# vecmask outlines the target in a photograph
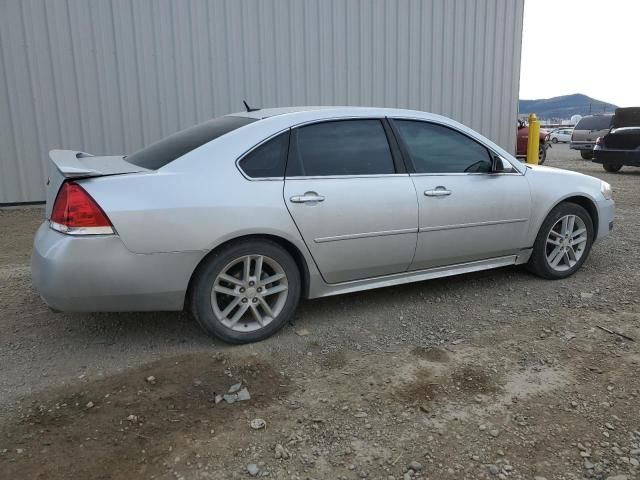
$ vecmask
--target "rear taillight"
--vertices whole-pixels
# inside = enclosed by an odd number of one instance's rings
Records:
[[[113,234],[114,232],[112,225],[107,216],[91,196],[79,185],[73,182],[64,182],[61,187],[54,203],[50,220],[50,224],[52,229],[68,234],[80,235],[103,234]]]
[[[596,140],[595,144],[598,145],[602,146],[604,143],[603,137],[598,137]]]

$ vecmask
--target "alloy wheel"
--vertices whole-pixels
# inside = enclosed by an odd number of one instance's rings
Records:
[[[216,277],[211,293],[211,303],[213,311],[218,321],[228,328],[241,332],[249,332],[261,329],[270,323],[280,314],[284,307],[288,296],[288,279],[282,266],[272,258],[261,255],[247,255],[235,259],[226,265]]]
[[[548,233],[545,246],[545,252],[547,261],[551,269],[560,272],[566,271],[574,267],[580,260],[584,254],[587,246],[588,236],[588,232],[584,222],[578,215],[565,215],[556,222]]]

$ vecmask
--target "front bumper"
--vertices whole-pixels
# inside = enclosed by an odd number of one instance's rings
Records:
[[[33,284],[47,305],[57,310],[68,311],[137,311],[182,310],[187,287],[192,274],[205,252],[195,252],[136,254],[129,251],[119,237],[114,235],[85,236],[81,237],[67,235],[53,231],[45,221],[40,227],[35,236],[31,267]]]
[[[614,200],[603,200],[597,202],[598,218],[598,230],[596,233],[596,240],[599,240],[608,236],[613,228],[615,215],[615,204]]]

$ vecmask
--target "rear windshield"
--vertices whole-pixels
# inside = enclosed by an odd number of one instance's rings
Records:
[[[144,148],[125,158],[126,161],[140,167],[155,170],[164,166],[176,159],[208,142],[255,121],[257,119],[234,116],[223,116],[204,122],[173,134]]]
[[[575,130],[602,130],[610,128],[612,121],[612,115],[598,115],[596,116],[587,116],[582,118],[575,127]]]

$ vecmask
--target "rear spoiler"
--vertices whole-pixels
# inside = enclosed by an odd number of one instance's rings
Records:
[[[53,150],[48,153],[52,163],[64,178],[81,178],[140,172],[148,171],[148,169],[129,163],[124,160],[125,156],[94,156],[86,152],[67,150]]]
[[[53,150],[48,153],[50,158],[49,175],[47,183],[46,217],[50,218],[52,207],[59,190],[64,182],[70,179],[78,179],[132,173],[148,172],[149,170],[125,161],[123,156],[94,156],[85,152],[68,150]]]

